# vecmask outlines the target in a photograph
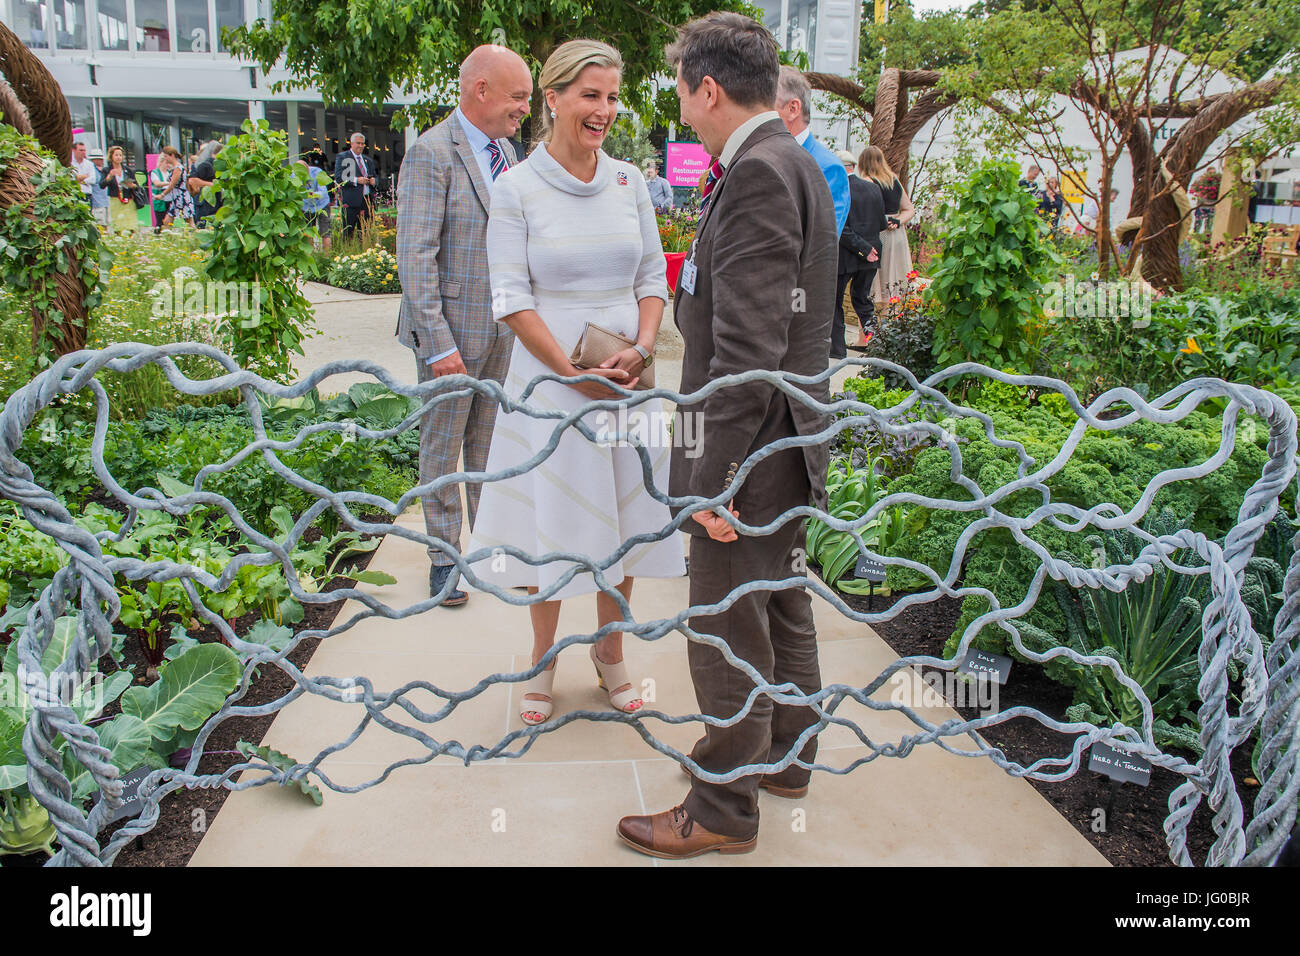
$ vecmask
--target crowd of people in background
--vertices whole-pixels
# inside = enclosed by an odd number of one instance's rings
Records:
[[[1040,185],[1041,168],[1035,163],[1027,167],[1025,175],[1019,181],[1019,185],[1033,197],[1037,213],[1049,224],[1053,231],[1070,228],[1069,217],[1065,216],[1065,201],[1059,178],[1055,177],[1044,177]],[[1095,229],[1100,216],[1100,207],[1096,197],[1088,195],[1079,211],[1076,231]],[[1113,206],[1119,196],[1119,190],[1112,188],[1108,194],[1108,207]]]
[[[149,210],[148,220],[155,232],[179,222],[205,229],[223,202],[221,192],[206,191],[216,180],[215,160],[225,146],[216,139],[201,143],[195,153],[187,157],[173,145],[163,146],[154,167],[143,175],[129,161],[122,145],[89,149],[84,141],[75,142],[70,164],[92,215],[105,233],[133,233],[149,228],[140,211]],[[357,132],[351,137],[349,149],[337,155],[332,175],[324,153],[317,145],[294,161],[307,169],[308,192],[302,204],[306,225],[316,225],[324,249],[331,248],[331,206],[342,206],[345,236],[349,236],[373,215],[378,180],[373,159],[365,154],[365,136]],[[666,204],[671,208],[672,200],[670,187]]]

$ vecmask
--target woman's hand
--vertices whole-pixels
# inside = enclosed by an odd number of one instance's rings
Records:
[[[564,374],[573,377],[583,375],[599,375],[622,387],[629,388],[635,382],[635,378],[629,378],[628,373],[621,369],[613,368],[604,368],[580,369],[572,365]],[[568,385],[590,399],[601,400],[624,397],[599,382],[577,382]]]
[[[613,355],[600,365],[600,369],[615,369],[620,370],[626,374],[630,383],[635,383],[639,378],[645,364],[639,352],[632,348],[628,348]]]

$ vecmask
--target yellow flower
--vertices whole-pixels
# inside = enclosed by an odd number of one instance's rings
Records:
[[[1186,354],[1204,354],[1193,337],[1188,337],[1186,347],[1180,349],[1179,351]]]

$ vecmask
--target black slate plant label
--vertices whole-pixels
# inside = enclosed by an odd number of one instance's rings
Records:
[[[859,554],[855,568],[854,577],[860,580],[865,580],[875,583],[883,583],[886,578],[886,566],[881,562],[875,560],[863,554]]]
[[[957,668],[958,672],[973,675],[987,675],[1000,685],[1007,685],[1012,662],[1010,657],[972,648]]]
[[[1095,742],[1090,748],[1088,769],[1120,782],[1132,782],[1144,787],[1150,785],[1151,765],[1145,758],[1118,750],[1103,742]]]
[[[140,793],[140,785],[155,768],[143,766],[120,778],[123,785],[123,804],[116,810],[112,812],[105,822],[105,826],[126,818],[135,816],[142,812],[145,795]],[[102,799],[102,793],[97,790],[94,795],[96,806]]]

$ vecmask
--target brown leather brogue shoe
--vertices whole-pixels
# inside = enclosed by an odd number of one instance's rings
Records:
[[[716,851],[726,854],[748,853],[756,849],[757,835],[747,839],[714,834],[692,819],[681,805],[670,810],[648,816],[628,816],[619,821],[617,833],[622,841],[642,853],[664,859],[685,859]]]
[[[761,776],[759,787],[774,795],[791,799],[800,799],[807,795],[809,786],[805,778],[801,781],[804,771],[800,768],[792,766],[781,772],[774,774]]]
[[[783,784],[779,775],[764,775],[760,778],[759,787],[777,796],[792,799],[800,799],[807,795],[809,788],[807,784],[792,787]],[[682,772],[689,778],[695,779],[687,766],[681,765]]]

